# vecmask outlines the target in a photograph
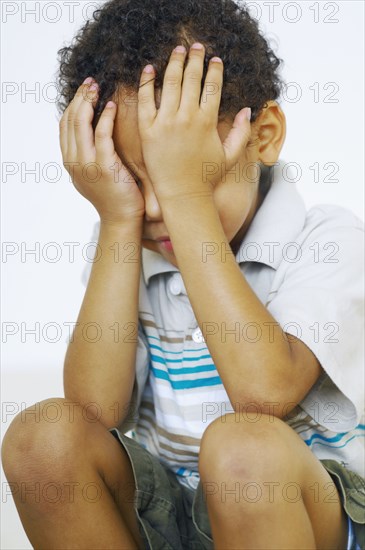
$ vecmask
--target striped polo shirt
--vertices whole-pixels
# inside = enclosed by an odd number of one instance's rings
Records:
[[[317,457],[335,459],[364,477],[365,450],[363,323],[363,251],[364,223],[348,209],[330,204],[318,204],[307,210],[297,188],[290,170],[283,159],[274,169],[274,182],[252,221],[236,255],[236,260],[243,275],[255,293],[284,331],[301,339],[317,357],[324,371],[303,400],[283,418],[305,442]],[[234,411],[198,325],[179,270],[159,254],[143,248],[139,301],[139,329],[136,363],[136,377],[128,416],[118,427],[122,433],[132,430],[130,435],[175,473],[181,483],[195,490],[199,481],[198,460],[201,437],[208,425],[218,417]],[[253,343],[259,336],[254,322],[239,328],[240,335]],[[225,346],[236,335],[227,330]],[[252,408],[247,420],[256,419]]]

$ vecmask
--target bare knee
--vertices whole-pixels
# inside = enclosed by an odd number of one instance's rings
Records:
[[[15,417],[6,431],[1,448],[1,454],[4,471],[8,479],[14,479],[30,475],[32,471],[38,478],[41,471],[45,475],[52,472],[70,462],[70,456],[83,444],[88,431],[92,430],[92,425],[98,422],[93,413],[85,412],[80,404],[64,398],[56,397],[38,402],[24,410]]]
[[[278,477],[290,454],[290,442],[291,432],[289,427],[279,418],[264,414],[255,422],[246,421],[233,413],[222,416],[211,423],[203,434],[200,448],[199,463],[200,475],[206,479],[224,479],[228,476],[241,479],[256,479],[267,476],[274,476]]]

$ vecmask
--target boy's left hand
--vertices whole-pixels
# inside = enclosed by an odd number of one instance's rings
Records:
[[[205,49],[200,49],[191,48],[187,65],[184,71],[186,51],[173,51],[164,76],[160,108],[156,109],[154,89],[154,71],[151,64],[152,72],[142,72],[138,97],[138,123],[144,161],[155,192],[159,200],[185,198],[211,195],[215,183],[222,178],[223,173],[230,169],[235,165],[247,144],[251,132],[250,123],[247,114],[248,109],[242,109],[236,116],[228,136],[222,144],[217,130],[218,116],[223,78],[223,63],[217,58],[211,58],[200,102],[202,75]],[[212,176],[211,163],[218,168]],[[207,163],[210,163],[210,169],[206,171]]]

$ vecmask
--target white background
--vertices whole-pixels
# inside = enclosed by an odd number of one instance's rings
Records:
[[[50,83],[54,82],[57,68],[57,50],[72,39],[75,32],[96,7],[96,2],[74,2],[73,9],[62,2],[5,2],[2,8],[2,242],[13,244],[15,254],[2,257],[3,286],[2,299],[2,400],[3,404],[2,435],[17,411],[42,399],[63,395],[62,370],[68,332],[65,323],[76,321],[84,291],[80,276],[86,263],[80,250],[89,242],[93,225],[97,218],[95,209],[75,191],[66,172],[59,173],[46,167],[47,163],[62,164],[58,141],[58,117],[54,102],[56,90]],[[363,97],[364,93],[363,74],[364,59],[363,28],[364,5],[362,1],[322,2],[250,2],[252,14],[260,17],[260,26],[270,38],[278,56],[284,59],[283,75],[287,83],[291,83],[281,104],[287,118],[287,135],[281,158],[298,165],[300,178],[297,184],[308,207],[318,203],[338,204],[350,209],[360,218],[364,219],[363,202],[364,173],[363,168]],[[2,549],[31,548],[18,517],[12,497],[6,494],[7,486],[4,476],[2,482]],[[49,323],[58,324],[61,332],[59,342],[50,342],[57,334],[51,330],[42,337],[42,330]],[[59,244],[62,255],[59,261],[51,262],[55,250],[46,246],[51,242]],[[37,322],[40,328],[40,342],[24,331],[34,327]],[[76,248],[74,262],[70,261],[67,242],[80,243]],[[39,261],[23,252],[39,246]],[[34,168],[39,163],[39,180],[25,172]],[[319,181],[315,183],[313,166],[316,162],[319,169]],[[335,163],[339,171],[334,175],[328,163]],[[12,326],[14,335],[5,334]],[[12,175],[8,171],[12,168],[18,172]],[[339,180],[325,182],[326,177]]]

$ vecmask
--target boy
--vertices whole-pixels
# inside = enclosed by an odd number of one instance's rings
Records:
[[[65,398],[42,401],[40,421],[24,428],[18,416],[9,428],[2,447],[4,468],[9,481],[70,484],[74,492],[55,508],[44,498],[35,503],[13,494],[23,525],[33,545],[38,548],[312,548],[359,549],[364,543],[363,403],[360,337],[362,223],[349,210],[321,204],[307,212],[293,184],[284,178],[285,164],[277,161],[285,138],[285,116],[276,101],[281,85],[276,72],[279,62],[245,9],[221,0],[183,3],[112,0],[96,13],[94,24],[84,26],[72,48],[62,50],[61,75],[65,110],[59,127],[63,160],[77,190],[90,200],[99,213],[98,250],[64,367]],[[51,403],[63,411],[58,423],[47,423],[44,412]],[[84,490],[90,485],[98,491],[94,500]],[[133,427],[133,439],[124,434]]]

